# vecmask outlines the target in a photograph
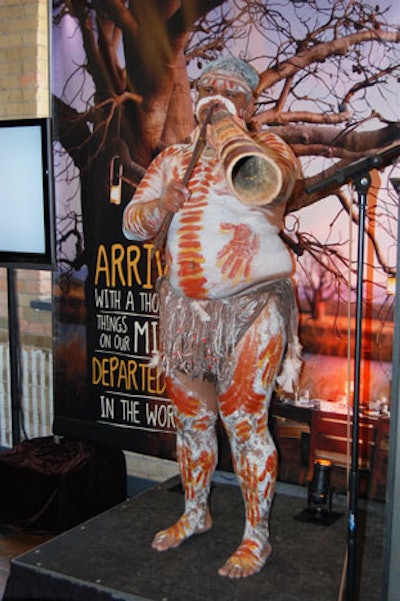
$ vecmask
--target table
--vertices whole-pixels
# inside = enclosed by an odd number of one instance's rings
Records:
[[[278,478],[283,481],[303,485],[307,484],[307,476],[310,470],[309,466],[311,437],[313,428],[321,415],[336,415],[343,420],[344,416],[347,412],[346,408],[340,406],[336,412],[332,409],[338,404],[327,401],[308,405],[302,404],[296,404],[274,397],[271,405],[270,418],[271,429],[279,453],[279,467]],[[385,471],[376,466],[382,462],[387,460],[379,450],[380,446],[376,444],[381,430],[381,424],[387,424],[389,418],[381,415],[377,412],[370,412],[366,414],[361,412],[359,422],[360,428],[369,427],[370,434],[369,444],[371,452],[370,466],[360,474],[360,495],[378,500],[384,500],[386,484]],[[346,471],[342,465],[334,464],[334,474],[335,492],[347,493],[348,479]],[[329,412],[325,411],[327,407],[332,408]],[[377,486],[375,480],[379,480],[379,486]]]

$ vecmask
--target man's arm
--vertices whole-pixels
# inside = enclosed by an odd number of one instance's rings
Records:
[[[171,171],[169,175],[172,179],[166,181],[168,174],[165,169],[161,168],[163,157],[159,155],[150,166],[132,199],[127,206],[124,212],[122,229],[125,236],[132,240],[146,240],[152,238],[158,232],[168,213],[178,211],[189,197],[191,192],[176,179]]]

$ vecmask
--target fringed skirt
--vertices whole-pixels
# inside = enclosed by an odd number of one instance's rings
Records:
[[[159,282],[158,289],[160,304],[160,319],[159,362],[166,375],[172,375],[175,369],[193,378],[214,378],[222,385],[230,380],[235,366],[233,350],[245,333],[268,303],[272,301],[276,302],[286,325],[287,339],[289,343],[297,333],[297,309],[291,279],[283,279],[251,288],[240,294],[220,299],[197,300],[176,294],[171,288],[167,278],[162,278]]]

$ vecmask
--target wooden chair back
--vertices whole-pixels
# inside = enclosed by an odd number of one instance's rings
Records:
[[[349,422],[348,416],[329,412],[318,411],[314,411],[312,418],[310,432],[310,442],[309,465],[307,479],[309,482],[312,478],[314,468],[314,464],[317,459],[326,459],[331,460],[334,466],[339,466],[344,468],[351,464],[352,444],[352,435],[353,423],[352,418]],[[376,425],[373,420],[366,418],[359,418],[358,439],[359,469],[367,470],[371,470],[371,461],[375,445]]]
[[[376,437],[376,442],[372,466],[372,470],[370,482],[370,498],[377,500],[385,500],[386,495],[387,477],[387,473],[389,450],[389,441],[390,419],[386,418],[380,418],[379,420]]]

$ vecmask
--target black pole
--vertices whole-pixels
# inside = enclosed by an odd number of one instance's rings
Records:
[[[17,444],[21,441],[21,402],[22,398],[21,381],[21,365],[20,342],[20,332],[18,315],[16,285],[15,270],[12,268],[7,268],[7,284],[8,306],[9,347],[10,359],[11,389],[12,434],[12,440],[13,446]]]
[[[368,171],[354,179],[353,183],[358,195],[359,211],[357,266],[356,301],[355,346],[354,353],[354,398],[353,402],[352,453],[351,469],[349,477],[349,500],[348,527],[347,531],[348,537],[347,589],[347,601],[354,601],[357,597],[357,551],[358,517],[359,472],[358,461],[359,455],[358,442],[361,370],[363,303],[364,248],[365,244],[365,220],[367,201],[367,194],[372,180]]]

